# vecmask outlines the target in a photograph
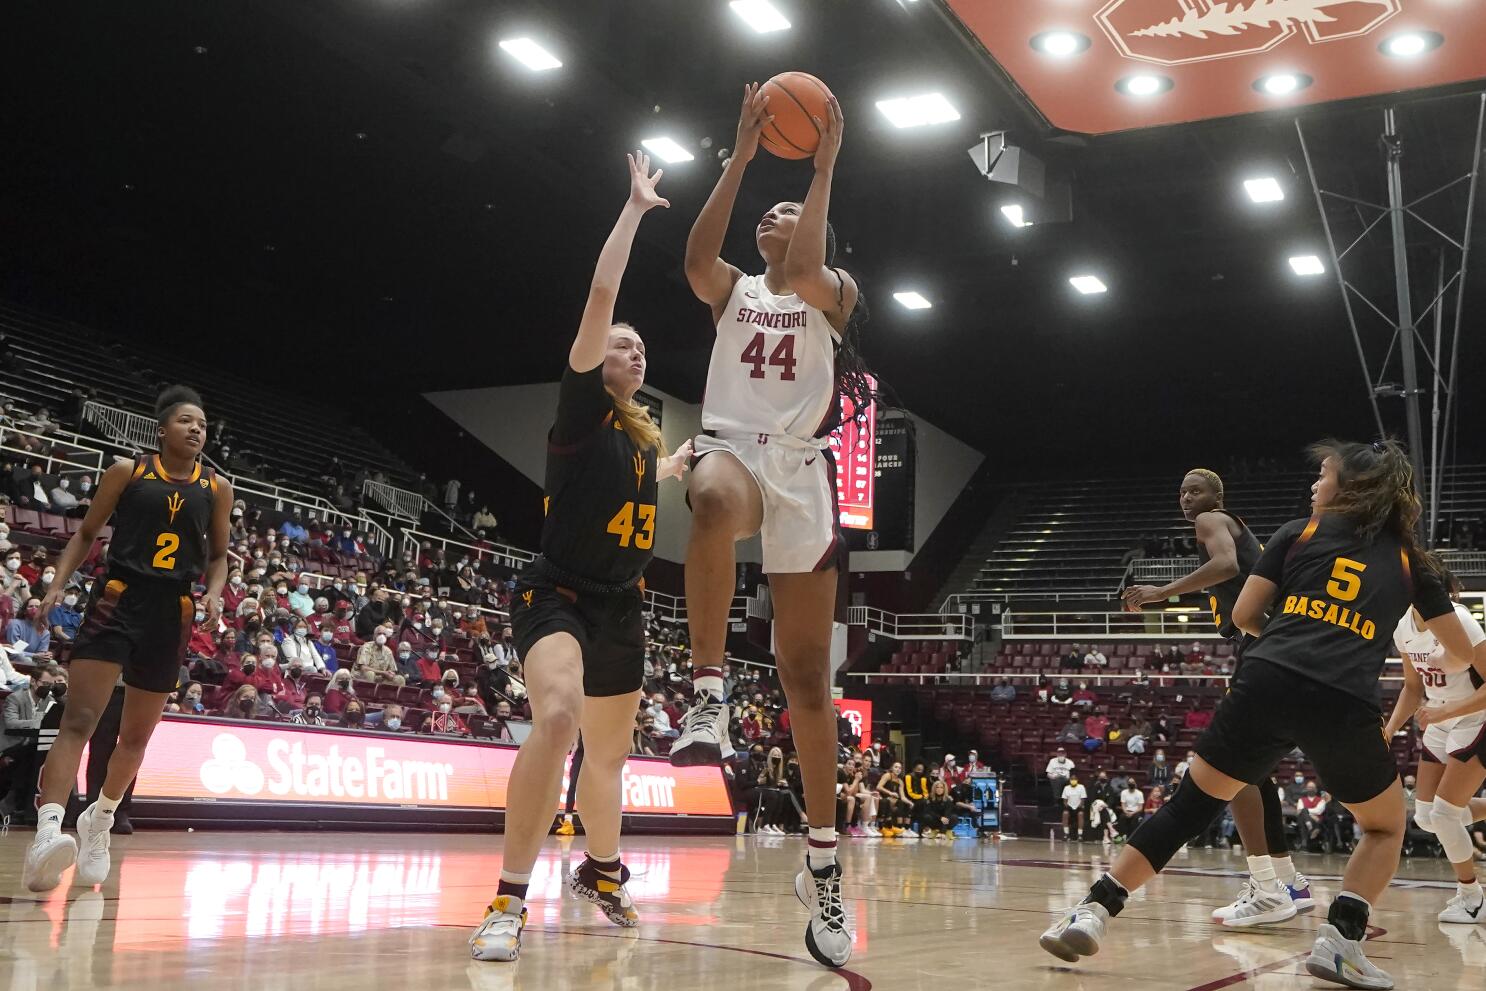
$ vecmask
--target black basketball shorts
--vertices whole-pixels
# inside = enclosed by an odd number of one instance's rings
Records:
[[[122,665],[125,686],[147,692],[168,693],[179,688],[179,674],[186,655],[194,617],[194,605],[187,586],[179,582],[116,576],[95,580],[71,654],[72,659],[97,660]]]
[[[574,591],[528,571],[519,578],[511,603],[512,634],[524,665],[531,663],[530,652],[539,641],[555,633],[568,633],[576,639],[582,653],[584,696],[611,697],[639,691],[644,681],[645,632],[641,588],[600,594]]]
[[[1398,768],[1382,733],[1383,715],[1376,704],[1258,658],[1245,659],[1218,707],[1212,722],[1199,738],[1194,749],[1209,765],[1233,778],[1253,784],[1266,780],[1280,760],[1299,746],[1315,766],[1323,787],[1337,800],[1352,805],[1376,798],[1397,781]]]

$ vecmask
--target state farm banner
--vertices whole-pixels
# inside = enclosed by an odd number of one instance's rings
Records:
[[[445,739],[197,719],[189,717],[166,717],[154,735],[137,779],[135,797],[142,800],[211,800],[466,809],[504,809],[508,783],[517,750],[513,747]],[[624,812],[729,817],[733,812],[720,767],[673,768],[663,759],[632,757],[622,773]],[[553,795],[553,808],[561,808],[561,795]]]

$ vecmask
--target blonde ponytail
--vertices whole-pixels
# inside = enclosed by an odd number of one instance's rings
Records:
[[[655,447],[658,459],[668,456],[659,427],[650,417],[647,407],[630,399],[624,399],[614,396],[616,415],[623,430],[642,452]]]

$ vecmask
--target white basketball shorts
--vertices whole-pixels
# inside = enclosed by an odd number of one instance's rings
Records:
[[[837,567],[843,547],[837,521],[835,467],[830,451],[787,435],[701,434],[693,440],[696,459],[724,450],[735,456],[754,478],[762,495],[763,515],[761,530],[763,569],[766,574],[808,573]]]
[[[1422,743],[1427,758],[1445,764],[1452,755],[1458,755],[1461,760],[1468,760],[1474,751],[1481,746],[1483,734],[1486,730],[1486,712],[1476,712],[1458,718],[1430,724],[1424,732]]]

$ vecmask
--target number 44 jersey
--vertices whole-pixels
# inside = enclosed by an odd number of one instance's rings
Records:
[[[794,294],[776,295],[766,288],[763,275],[744,275],[738,279],[720,317],[709,368],[701,420],[704,430],[727,434],[789,435],[804,441],[826,437],[839,423],[835,353],[839,338],[825,314]]]

